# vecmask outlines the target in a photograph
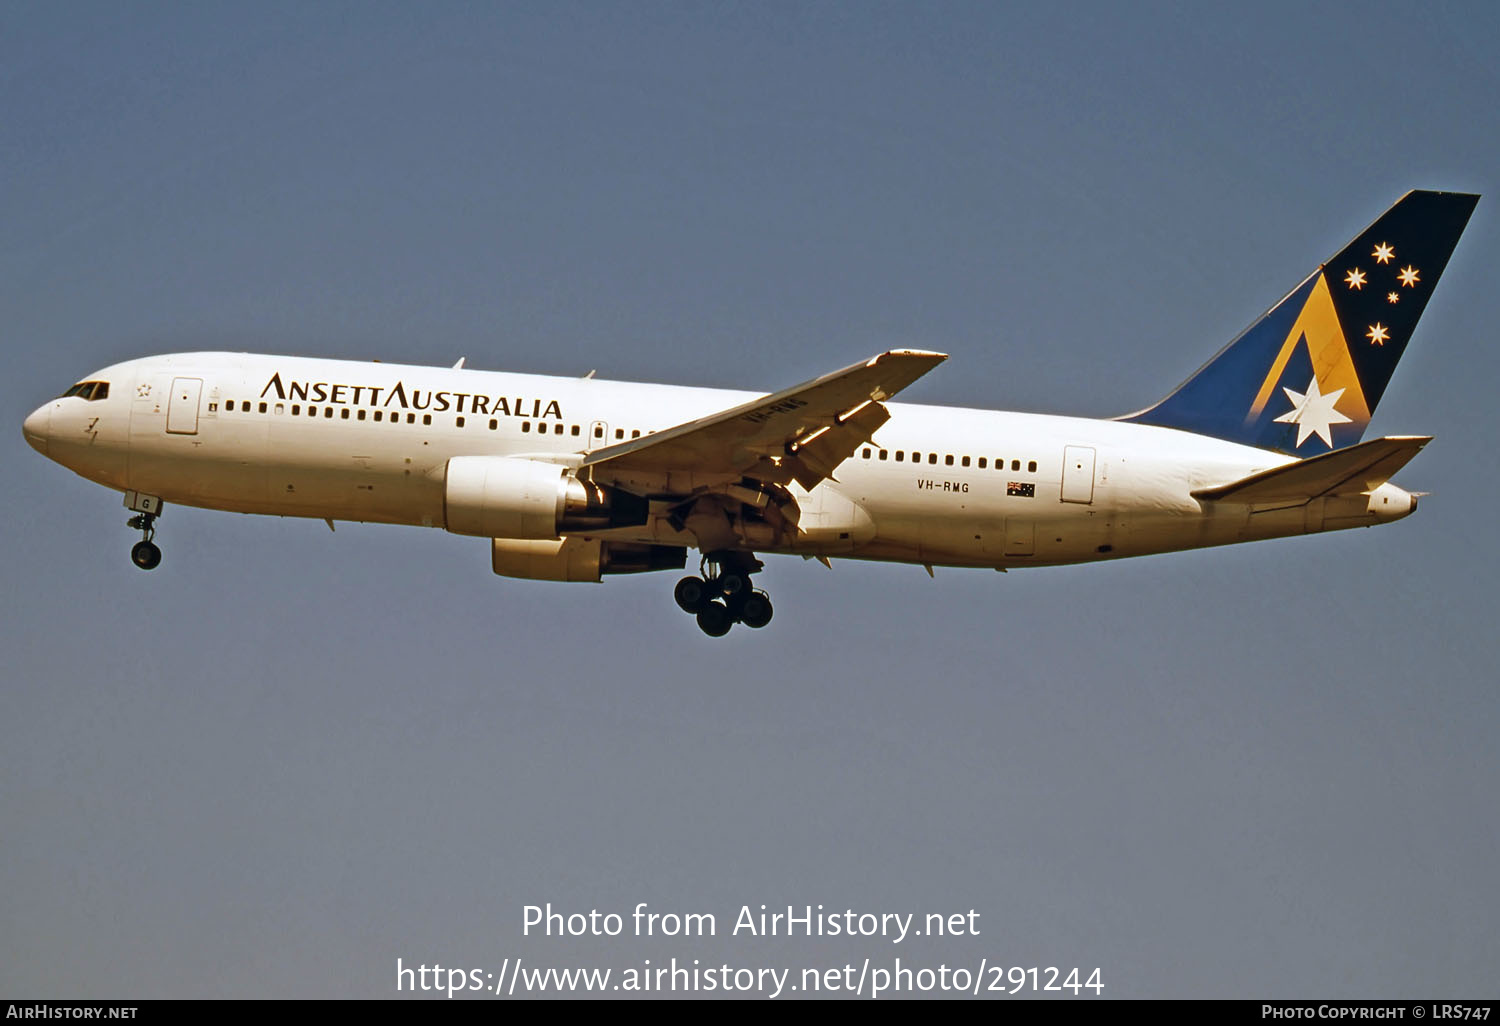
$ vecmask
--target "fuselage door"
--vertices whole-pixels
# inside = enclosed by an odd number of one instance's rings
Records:
[[[1061,491],[1061,502],[1091,504],[1093,497],[1096,450],[1090,447],[1066,446],[1064,452]]]
[[[199,406],[203,383],[202,378],[178,377],[173,380],[166,420],[166,433],[179,434],[197,434]]]
[[[608,437],[608,423],[601,421],[594,421],[590,426],[588,439],[586,447],[590,451],[606,447],[610,444]]]

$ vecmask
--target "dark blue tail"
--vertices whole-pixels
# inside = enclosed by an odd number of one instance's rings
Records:
[[[1343,250],[1322,266],[1172,393],[1147,410],[1120,419],[1131,422],[1172,427],[1301,456],[1311,455],[1358,443],[1479,198],[1471,194],[1413,191],[1403,197]]]

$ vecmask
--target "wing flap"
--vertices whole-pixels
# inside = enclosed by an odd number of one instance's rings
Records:
[[[796,482],[809,491],[824,479],[832,479],[837,466],[861,444],[870,441],[873,435],[890,417],[889,411],[880,403],[869,401],[839,416],[834,425],[821,428],[791,444],[786,464]]]
[[[686,473],[696,480],[747,474],[782,482],[795,478],[807,488],[824,478],[890,416],[881,404],[947,358],[945,354],[916,350],[894,350],[784,390],[706,417],[590,453],[582,464],[594,470],[594,479],[638,479],[659,474]]]
[[[1360,494],[1368,492],[1382,485],[1432,440],[1430,436],[1391,436],[1371,440],[1252,475],[1230,483],[1195,490],[1190,494],[1202,500],[1239,503],[1306,502],[1318,497],[1336,494]]]

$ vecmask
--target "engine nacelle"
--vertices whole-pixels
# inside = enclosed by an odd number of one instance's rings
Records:
[[[445,528],[454,533],[506,539],[555,539],[564,534],[646,524],[649,504],[643,497],[578,479],[565,466],[521,458],[482,456],[466,456],[449,459],[446,470],[445,493]]]
[[[576,536],[547,540],[529,540],[498,538],[492,539],[492,568],[497,575],[518,578],[578,582],[599,582],[602,575],[683,568],[686,563],[686,549],[681,547],[612,542]]]

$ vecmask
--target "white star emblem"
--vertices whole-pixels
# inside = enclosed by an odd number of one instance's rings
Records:
[[[1300,448],[1310,435],[1316,434],[1332,449],[1331,428],[1333,424],[1350,423],[1352,419],[1337,411],[1335,404],[1346,389],[1340,388],[1325,395],[1321,392],[1315,375],[1308,385],[1305,395],[1283,386],[1283,391],[1294,407],[1285,414],[1275,418],[1275,422],[1297,424],[1298,434],[1294,448]]]
[[[1400,296],[1397,292],[1391,291],[1387,296],[1388,303],[1393,304],[1398,304]]]
[[[1372,344],[1383,346],[1384,343],[1389,340],[1389,333],[1387,328],[1378,322],[1372,325],[1366,335],[1370,339]]]
[[[1361,290],[1366,278],[1365,274],[1357,268],[1349,270],[1345,280],[1351,289]]]
[[[1398,276],[1404,286],[1409,287],[1413,287],[1420,280],[1417,269],[1408,266],[1402,270]]]
[[[138,386],[137,393],[138,397],[149,397],[151,390],[150,384],[142,384]]]
[[[1394,248],[1383,242],[1376,246],[1372,256],[1380,263],[1384,264],[1389,263],[1394,254]]]

